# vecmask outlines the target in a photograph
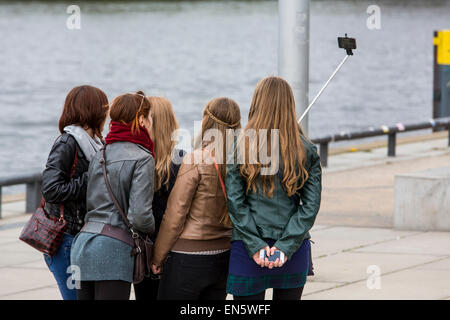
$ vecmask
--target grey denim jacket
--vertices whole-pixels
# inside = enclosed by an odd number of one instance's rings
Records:
[[[140,145],[128,142],[115,142],[106,146],[106,166],[108,179],[114,194],[134,229],[150,236],[155,230],[155,222],[152,210],[152,205],[154,189],[154,178],[155,162],[149,151]],[[115,207],[106,187],[100,162],[101,152],[97,152],[90,164],[88,174],[87,199],[87,213],[85,217],[85,224],[83,232],[100,233],[104,225],[107,224],[129,230]]]

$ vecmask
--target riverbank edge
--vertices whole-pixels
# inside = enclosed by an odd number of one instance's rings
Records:
[[[353,145],[351,146],[345,146],[330,148],[329,153],[330,156],[356,152],[369,152],[374,149],[387,148],[387,139],[383,139],[385,140],[367,142]],[[448,131],[440,131],[436,132],[405,137],[397,137],[397,145],[403,145],[412,143],[423,142],[433,140],[443,139],[448,137]],[[26,197],[26,193],[21,193],[17,194],[11,194],[3,195],[1,200],[3,204],[24,201]]]

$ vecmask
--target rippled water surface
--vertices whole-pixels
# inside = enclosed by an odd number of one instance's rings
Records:
[[[278,18],[276,1],[138,2],[79,2],[81,9],[81,30],[66,29],[67,4],[57,2],[33,3],[2,1],[0,8],[0,175],[42,169],[52,143],[57,135],[57,123],[65,96],[72,87],[81,84],[92,84],[104,90],[110,99],[121,93],[143,89],[147,94],[164,95],[172,101],[181,126],[190,130],[208,99],[218,96],[228,96],[236,100],[241,107],[245,123],[253,90],[258,80],[265,76],[277,73]],[[313,1],[311,8],[310,92],[313,96],[341,60],[344,52],[336,48],[336,37],[346,32],[358,39],[358,50],[319,101],[310,115],[310,137],[317,137],[325,134],[400,122],[421,121],[430,118],[432,107],[432,36],[435,29],[450,28],[450,1],[377,1],[381,8],[381,30],[369,31],[366,26],[368,1],[334,1]]]

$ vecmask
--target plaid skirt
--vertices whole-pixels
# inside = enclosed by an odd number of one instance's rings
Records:
[[[249,257],[243,241],[233,241],[231,249],[230,258],[229,271],[227,283],[227,293],[237,296],[246,296],[259,294],[269,288],[286,289],[303,287],[306,282],[308,271],[310,255],[310,240],[304,240],[301,246],[281,268],[276,268],[270,269],[266,267],[262,268],[254,262],[253,258]],[[264,239],[270,247],[274,244],[276,240]]]

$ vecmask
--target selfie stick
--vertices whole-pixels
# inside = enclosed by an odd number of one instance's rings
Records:
[[[347,54],[338,66],[331,76],[318,93],[314,98],[302,115],[298,121],[298,123],[300,123],[306,115],[317,100],[331,81],[347,60],[350,55],[353,55],[352,51],[347,49]]]

